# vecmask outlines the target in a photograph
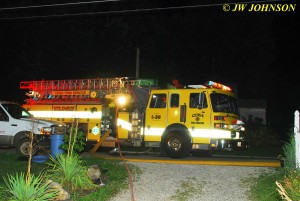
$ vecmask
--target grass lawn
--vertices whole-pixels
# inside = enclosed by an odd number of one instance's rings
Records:
[[[281,146],[273,146],[269,145],[267,146],[261,146],[251,147],[251,146],[247,149],[238,149],[231,151],[225,151],[227,150],[219,151],[219,150],[214,153],[216,155],[235,155],[240,156],[259,157],[272,157],[276,158],[280,155],[283,155],[283,151]]]
[[[99,165],[100,169],[105,170],[105,174],[107,178],[106,184],[98,189],[98,190],[84,196],[80,195],[72,195],[72,200],[75,201],[98,201],[100,197],[103,201],[107,200],[121,190],[119,189],[129,188],[128,179],[128,173],[122,161],[108,160],[90,157],[83,157],[82,159],[87,167],[91,165]],[[2,152],[0,155],[1,160],[0,165],[1,166],[0,173],[0,200],[7,200],[7,196],[5,192],[6,188],[3,178],[9,174],[14,175],[17,173],[23,172],[26,173],[28,164],[27,158],[19,157],[14,153],[8,153]],[[37,175],[45,170],[48,166],[44,163],[38,163],[32,162],[31,173]],[[138,174],[139,170],[129,164],[128,165],[133,173]]]
[[[280,195],[277,191],[278,188],[276,184],[276,181],[280,181],[284,176],[283,172],[279,168],[277,172],[276,170],[275,173],[271,174],[264,174],[257,178],[252,178],[245,181],[244,180],[244,185],[250,186],[249,199],[253,201],[279,201],[283,200]]]

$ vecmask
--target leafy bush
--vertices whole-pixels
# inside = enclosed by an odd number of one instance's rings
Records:
[[[300,171],[298,168],[297,170],[296,161],[296,153],[295,147],[296,145],[295,136],[294,132],[291,132],[289,138],[290,136],[290,140],[283,145],[284,157],[284,167],[283,169],[285,173],[285,176],[278,182],[276,182],[276,184],[279,188],[277,190],[283,199],[288,200],[300,200]]]
[[[289,139],[290,138],[289,142],[285,142],[283,145],[284,161],[284,169],[286,173],[293,172],[296,168],[296,152],[295,148],[296,144],[295,137],[293,131],[292,133],[291,131]]]
[[[34,124],[32,120],[32,132],[28,132],[29,141],[28,150],[28,158],[27,169],[26,176],[22,171],[19,176],[18,172],[14,175],[8,174],[7,177],[3,177],[3,179],[7,189],[7,194],[8,200],[25,201],[39,201],[54,200],[57,196],[59,192],[49,187],[49,183],[46,183],[43,179],[42,173],[37,176],[31,173],[31,169],[32,157],[36,152],[34,144],[34,138],[33,136]]]
[[[71,155],[63,154],[59,154],[54,158],[50,156],[51,161],[47,163],[49,166],[51,168],[46,170],[48,178],[59,183],[63,188],[69,192],[74,192],[82,190],[88,190],[92,189],[96,187],[96,185],[92,183],[92,182],[88,176],[87,172],[88,168],[84,166],[82,161],[79,155],[75,154]]]
[[[41,174],[36,177],[34,174],[31,174],[29,178],[26,178],[24,173],[21,172],[19,176],[16,172],[16,176],[10,175],[6,177],[8,178],[4,177],[4,180],[7,187],[8,197],[10,198],[7,200],[26,201],[45,201],[54,200],[54,198],[58,195],[58,191],[51,188],[48,188],[48,183],[44,182],[43,178]]]
[[[60,148],[66,151],[70,150],[70,145],[73,145],[72,150],[73,151],[76,153],[80,153],[85,150],[84,149],[86,144],[86,138],[85,134],[82,130],[78,130],[77,127],[73,127],[69,128],[66,134],[65,134],[63,139],[64,143],[60,146]]]
[[[251,146],[259,146],[272,145],[276,145],[280,144],[280,139],[278,133],[277,133],[272,129],[263,123],[263,119],[258,117],[255,117],[249,114],[248,119],[244,118],[242,119],[245,123],[245,130],[244,135],[245,139],[250,145]]]

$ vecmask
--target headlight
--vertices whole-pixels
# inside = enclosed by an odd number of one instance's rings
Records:
[[[58,126],[53,126],[52,128],[53,130],[52,129],[52,134],[65,134],[66,132],[67,127],[64,125],[56,125]]]
[[[43,127],[42,129],[41,127],[40,134],[45,134],[50,135],[52,130],[52,128],[50,127]]]
[[[223,123],[215,123],[214,126],[214,128],[220,128],[224,129],[228,128],[228,125]]]

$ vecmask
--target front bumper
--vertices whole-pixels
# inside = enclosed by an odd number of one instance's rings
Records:
[[[238,150],[244,150],[249,148],[249,145],[247,141],[239,139],[233,139],[229,140],[218,140],[217,146],[217,150],[225,150],[229,151]]]
[[[39,134],[35,135],[34,139],[34,143],[35,143],[41,148],[45,148],[43,149],[49,150],[51,145],[50,135],[46,135]]]

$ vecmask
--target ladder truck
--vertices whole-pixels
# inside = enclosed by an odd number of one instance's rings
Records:
[[[159,148],[161,152],[172,158],[183,158],[190,154],[201,155],[210,155],[219,148],[247,147],[247,143],[242,137],[244,129],[243,122],[239,119],[236,95],[232,91],[230,87],[211,81],[201,85],[189,85],[184,87],[162,89],[144,80],[132,80],[126,77],[106,78],[61,80],[20,81],[20,89],[29,90],[25,93],[28,97],[23,107],[36,117],[59,121],[70,124],[74,118],[79,120],[78,127],[85,132],[87,144],[92,143],[94,152],[99,146],[100,141],[102,147],[116,147],[116,141],[125,146]],[[111,136],[106,139],[108,131],[112,132]]]

